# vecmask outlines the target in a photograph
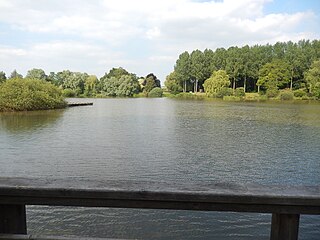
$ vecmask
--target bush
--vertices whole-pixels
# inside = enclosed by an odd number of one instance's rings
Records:
[[[293,92],[289,90],[285,90],[280,92],[280,96],[279,96],[281,100],[293,100],[294,96]]]
[[[295,98],[296,97],[303,97],[307,95],[308,94],[304,91],[306,90],[300,89],[295,90],[293,93]]]
[[[227,88],[226,87],[222,88],[220,89],[222,90],[220,90],[216,93],[214,97],[221,98],[223,98],[225,96],[231,96],[233,94],[233,90],[231,88]]]
[[[315,98],[316,96],[316,99],[320,99],[320,83],[319,84],[318,83],[316,87],[313,91],[312,94]]]
[[[148,94],[148,97],[156,98],[158,97],[162,97],[163,93],[163,90],[161,88],[157,87],[153,88]]]
[[[268,89],[266,92],[267,97],[270,98],[274,98],[278,96],[279,95],[279,91],[280,90],[276,89],[271,88],[273,89]]]
[[[238,87],[240,88],[236,88],[235,91],[234,95],[238,97],[244,97],[246,95],[243,87]]]
[[[70,89],[66,88],[68,89],[64,89],[62,92],[63,96],[66,97],[76,97],[77,94],[76,93],[74,90]]]
[[[67,104],[63,98],[61,90],[56,87],[50,83],[44,81],[33,79],[11,79],[0,85],[0,111],[20,111],[39,110],[61,108],[66,107]]]

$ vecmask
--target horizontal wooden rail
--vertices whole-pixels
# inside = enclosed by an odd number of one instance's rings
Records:
[[[15,178],[0,178],[0,209],[6,209],[6,213],[10,212],[15,214],[4,214],[0,216],[1,225],[6,227],[0,227],[0,233],[26,233],[25,226],[25,205],[44,205],[67,206],[102,207],[135,208],[216,211],[248,212],[265,213],[272,213],[271,239],[298,239],[299,214],[320,214],[320,186],[278,186],[247,184],[203,183],[191,183],[185,184],[179,183],[151,182],[83,180],[79,180]]]

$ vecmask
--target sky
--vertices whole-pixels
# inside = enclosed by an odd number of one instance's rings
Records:
[[[32,68],[41,68],[47,73],[68,70],[93,74],[100,78],[113,67],[122,67],[139,76],[145,76],[150,73],[154,73],[163,83],[167,75],[172,72],[176,61],[182,52],[187,51],[210,49],[214,50],[221,47],[242,46],[268,43],[273,44],[279,41],[291,41],[296,42],[302,39],[320,39],[320,0],[217,0],[213,1],[205,0],[52,0],[0,0],[0,71],[4,71],[8,77],[15,68],[20,73],[24,75]]]

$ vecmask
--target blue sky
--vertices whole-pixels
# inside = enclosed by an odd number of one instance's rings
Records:
[[[24,75],[32,68],[43,68],[47,74],[51,71],[58,72],[66,69],[94,74],[100,77],[112,67],[123,67],[139,76],[144,76],[151,72],[155,73],[163,82],[165,78],[173,69],[176,60],[181,52],[199,49],[225,47],[272,43],[279,41],[297,41],[301,39],[320,39],[320,0],[224,0],[214,1],[192,0],[162,0],[158,1],[142,0],[80,0],[76,1],[70,0],[59,1],[53,0],[0,0],[0,71],[5,71],[8,75],[15,69]]]

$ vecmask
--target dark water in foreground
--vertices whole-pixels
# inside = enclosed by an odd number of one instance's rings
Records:
[[[187,101],[167,99],[92,99],[94,106],[72,108],[64,110],[0,114],[0,176],[25,176],[57,178],[121,179],[130,180],[180,182],[208,181],[300,185],[320,185],[320,103],[305,104],[283,103],[231,103],[219,101]],[[250,213],[230,213],[154,210],[47,207],[31,206],[28,210],[28,223],[29,233],[36,233],[106,237],[148,239],[269,239],[271,215]],[[320,216],[301,216],[300,239],[320,239]]]

